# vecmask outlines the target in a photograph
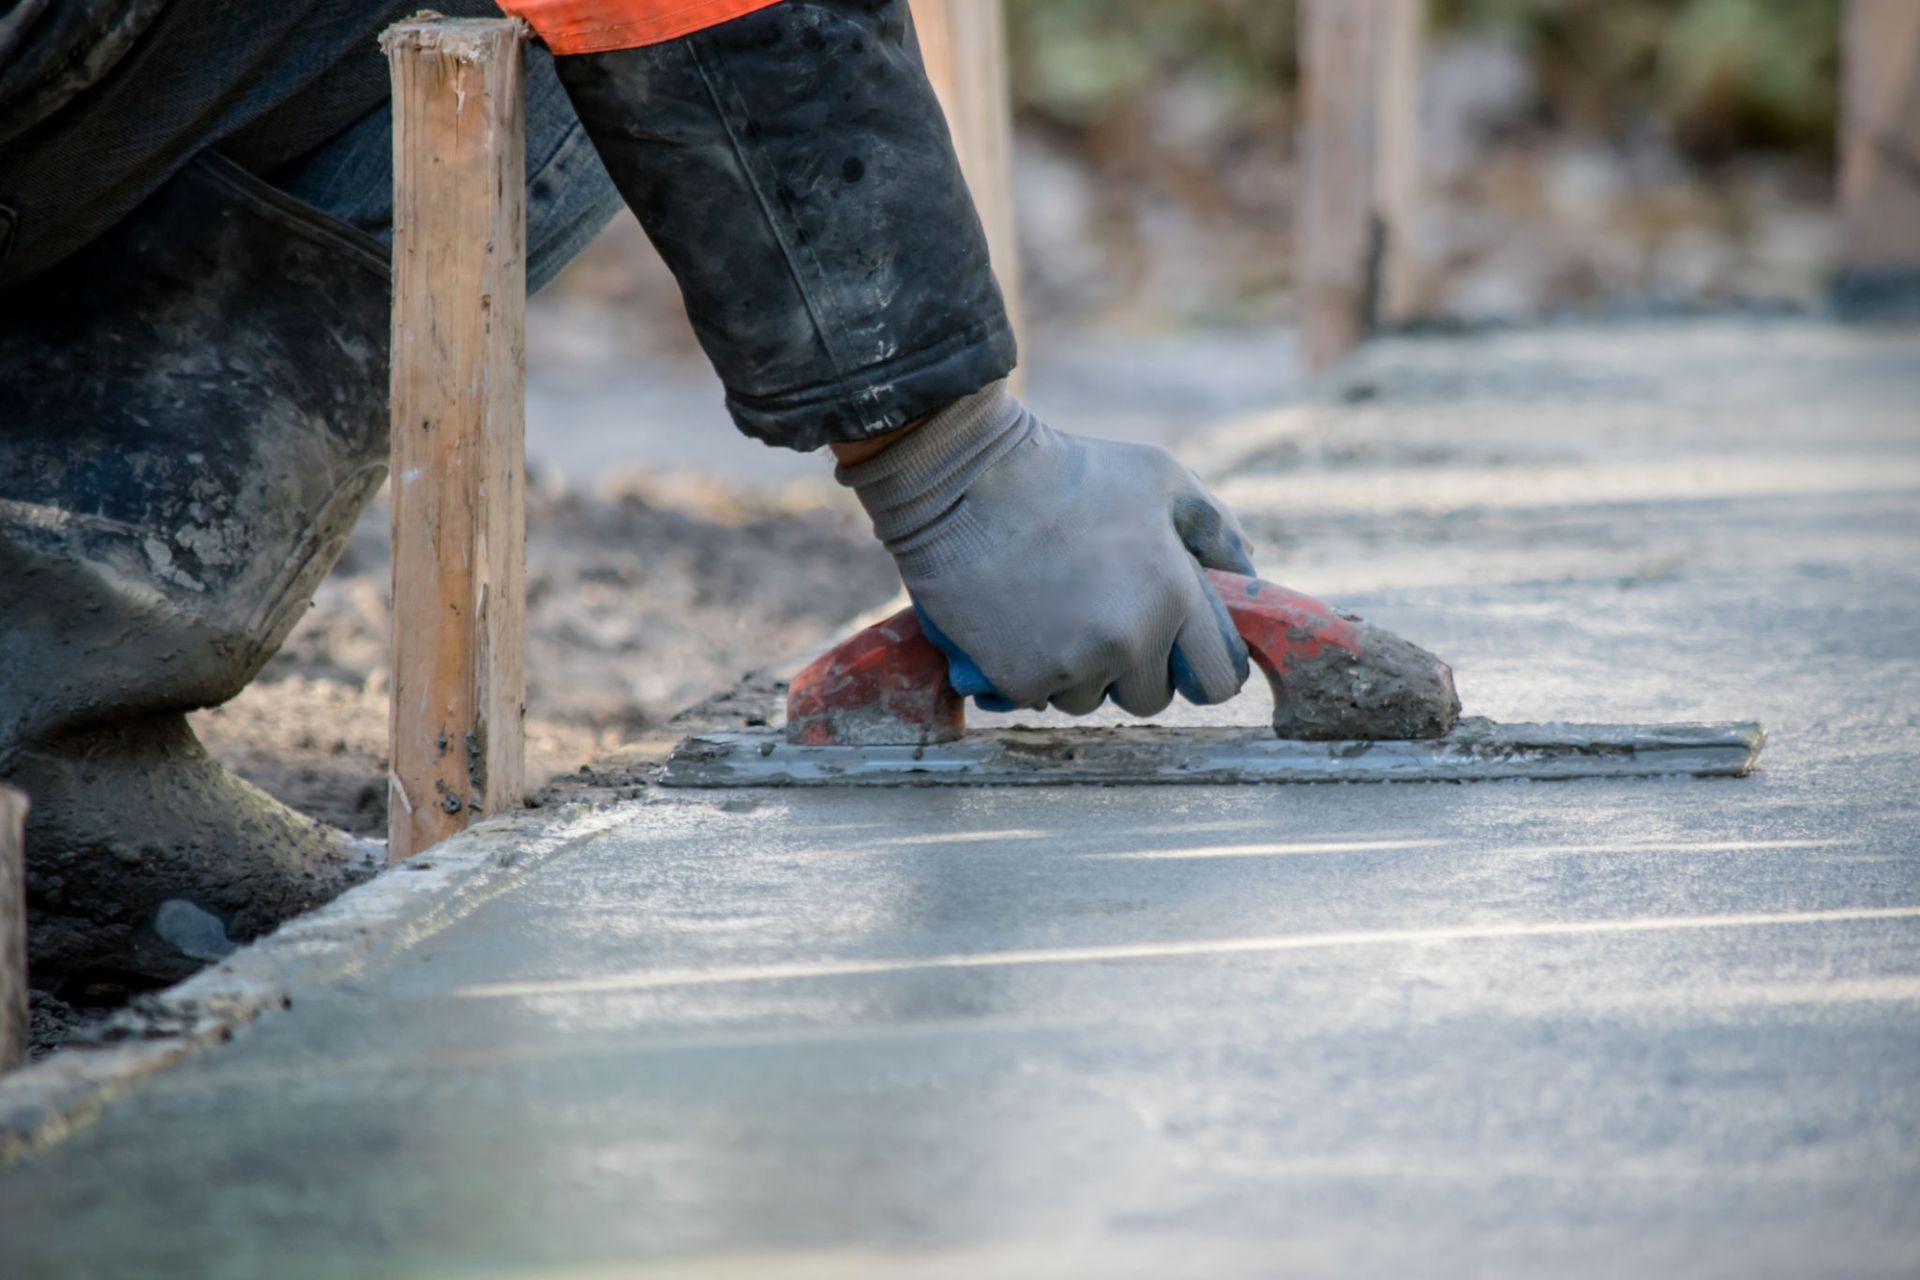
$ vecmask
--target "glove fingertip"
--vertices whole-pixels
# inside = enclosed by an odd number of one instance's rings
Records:
[[[1257,576],[1250,552],[1250,544],[1229,512],[1202,489],[1198,494],[1177,497],[1173,504],[1174,525],[1186,549],[1205,568],[1234,572],[1249,576]]]
[[[1171,651],[1170,662],[1175,689],[1183,699],[1196,705],[1207,705],[1210,701],[1202,684],[1180,647],[1177,643]]]
[[[1230,655],[1233,664],[1236,687],[1244,684],[1251,674],[1251,662],[1249,650],[1240,634],[1224,601],[1208,584],[1203,583],[1203,594],[1209,605],[1216,625]]]
[[[1237,529],[1228,528],[1221,558],[1226,564],[1209,567],[1223,567],[1248,577],[1257,576],[1257,571],[1252,559],[1248,542]]]
[[[931,619],[916,600],[914,609],[924,635],[947,657],[949,682],[956,693],[963,697],[973,697],[976,707],[989,712],[1006,713],[1018,710],[1019,704],[1002,694],[973,659],[958,647]]]
[[[1211,705],[1229,700],[1245,683],[1251,673],[1250,655],[1224,603],[1216,593],[1202,581],[1201,593],[1208,605],[1216,635],[1208,635],[1200,618],[1191,616],[1181,635],[1190,643],[1214,651],[1215,636],[1227,662],[1221,665],[1213,652],[1201,656],[1212,660],[1203,664],[1212,679],[1208,679],[1189,657],[1178,638],[1170,653],[1170,665],[1176,691],[1194,705]]]
[[[1177,643],[1170,653],[1170,668],[1175,691],[1189,703],[1202,706],[1219,704],[1228,701],[1237,694],[1246,677],[1240,676],[1230,683],[1218,683],[1216,687],[1210,687],[1210,682],[1188,658]]]

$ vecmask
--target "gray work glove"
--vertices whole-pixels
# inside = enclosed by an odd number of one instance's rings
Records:
[[[1234,517],[1166,449],[1077,437],[1049,429],[997,383],[944,409],[899,442],[866,462],[838,468],[837,478],[856,492],[895,559],[929,637],[947,654],[952,685],[990,710],[1052,706],[1076,716],[1093,711],[1108,697],[1133,715],[1150,716],[1166,708],[1176,690],[1195,704],[1231,699],[1249,675],[1249,656],[1221,601],[1202,575],[1202,566],[1252,574],[1246,542]]]

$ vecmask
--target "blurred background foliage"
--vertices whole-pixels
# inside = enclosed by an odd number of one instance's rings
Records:
[[[1422,71],[1422,309],[1431,314],[1479,319],[1626,297],[1711,303],[1815,297],[1827,266],[1843,0],[1430,0]],[[1291,281],[1299,0],[1007,0],[1015,103],[1025,145],[1017,180],[1041,309],[1130,324],[1233,323],[1284,318]]]
[[[1436,37],[1465,32],[1517,45],[1536,68],[1539,124],[1600,136],[1656,114],[1669,125],[1689,156],[1708,161],[1753,148],[1830,154],[1834,132],[1841,0],[1432,0],[1431,23]],[[1025,114],[1063,130],[1096,130],[1125,120],[1135,103],[1169,77],[1202,77],[1231,92],[1241,110],[1259,115],[1262,100],[1289,96],[1297,74],[1295,0],[1009,0],[1009,19],[1019,105]]]
[[[1730,306],[1752,301],[1813,305],[1823,294],[1834,256],[1833,177],[1843,0],[1427,0],[1429,23],[1421,64],[1421,201],[1413,231],[1420,315],[1473,322],[1624,303]],[[1292,316],[1299,0],[1006,0],[1016,127],[1014,179],[1027,298],[1036,329],[1150,332],[1288,324]],[[692,352],[673,288],[632,225],[624,219],[564,282],[563,294],[599,299],[637,320],[632,341]]]
[[[1436,15],[1438,26],[1513,32],[1537,64],[1543,89],[1543,106],[1562,127],[1595,133],[1635,113],[1655,112],[1670,123],[1684,150],[1697,159],[1718,159],[1742,150],[1775,149],[1831,155],[1835,135],[1841,0],[1562,0],[1438,0]]]
[[[1231,92],[1245,104],[1291,88],[1295,78],[1296,4],[1291,0],[1009,0],[1008,19],[1017,107],[1025,113],[1064,128],[1095,128],[1115,121],[1160,81],[1173,76],[1201,76]]]

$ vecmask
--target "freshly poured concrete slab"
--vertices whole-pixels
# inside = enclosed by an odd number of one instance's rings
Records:
[[[1291,543],[1301,561],[1355,585],[1316,589],[1450,658],[1469,709],[1504,719],[1764,719],[1773,734],[1760,768],[1747,779],[1319,786],[651,792],[483,877],[235,1039],[145,1083],[76,1134],[0,1175],[0,1276],[1138,1275],[1913,1275],[1920,1256],[1920,509],[1897,494],[1800,492],[1786,502],[1753,496],[1461,516],[1450,528],[1371,527],[1389,551],[1367,557],[1323,534]],[[1885,337],[1807,326],[1799,346],[1769,329],[1757,394],[1780,397],[1792,355],[1825,438],[1779,427],[1783,447],[1910,449],[1883,405],[1920,403],[1920,361]],[[1552,371],[1579,396],[1626,377],[1620,338],[1602,331],[1589,359],[1576,333],[1472,344],[1498,391]],[[1687,384],[1669,432],[1711,441],[1765,415],[1723,383],[1717,401]],[[1653,370],[1692,340],[1711,356],[1724,335],[1677,328],[1641,338]],[[1382,376],[1413,378],[1427,351],[1417,343]],[[1259,722],[1232,706],[1184,722]],[[1615,387],[1629,415],[1657,386]],[[1500,574],[1447,576],[1482,555]]]
[[[1885,809],[1815,830],[1779,794],[1726,804],[1734,782],[1667,783],[1656,807],[1626,784],[1197,791],[794,793],[732,803],[639,803],[615,829],[555,852],[352,978],[146,1086],[91,1128],[0,1181],[9,1275],[111,1275],[134,1259],[171,1275],[549,1274],[637,1259],[741,1274],[986,1267],[1015,1274],[1554,1272],[1897,1272],[1914,1257],[1913,1193],[1920,1190],[1920,954],[1908,820]],[[1716,812],[1713,821],[1664,821],[1654,809]]]

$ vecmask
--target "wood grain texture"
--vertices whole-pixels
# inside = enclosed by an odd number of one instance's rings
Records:
[[[1309,372],[1326,370],[1354,350],[1381,319],[1404,319],[1416,307],[1419,282],[1411,229],[1418,203],[1420,162],[1418,148],[1418,68],[1425,11],[1423,0],[1304,0],[1301,10],[1302,120],[1299,141],[1302,179],[1296,277],[1302,348]]]
[[[515,21],[434,19],[397,24],[383,36],[393,81],[395,174],[392,381],[393,652],[389,858],[396,862],[520,801],[523,789],[524,643],[524,346],[525,268],[523,25]]]
[[[1842,266],[1854,270],[1920,271],[1920,0],[1849,0],[1845,18],[1841,156]]]
[[[24,834],[28,800],[20,791],[0,784],[0,1072],[24,1060],[28,1047],[29,1029]]]
[[[1025,332],[1012,166],[1012,130],[1005,19],[1001,0],[911,0],[911,9],[927,73],[946,116],[959,160],[985,229],[992,264],[1017,335],[1024,341]]]

